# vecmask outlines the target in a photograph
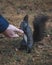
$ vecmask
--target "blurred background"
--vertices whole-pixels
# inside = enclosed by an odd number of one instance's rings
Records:
[[[52,65],[52,0],[0,0],[0,14],[4,16],[8,21],[9,22],[13,24],[17,27],[19,27],[21,22],[22,22],[23,19],[26,14],[30,15],[29,16],[29,23],[33,31],[32,21],[33,23],[34,16],[35,18],[38,14],[42,13],[49,16],[49,19],[47,23],[46,24],[46,28],[47,36],[45,36],[45,38],[41,41],[35,44],[34,45],[32,51],[32,53],[28,54],[24,51],[20,51],[17,49],[19,46],[21,39],[22,38],[17,39],[19,38],[15,39],[9,39],[5,37],[2,35],[0,35],[0,65]]]

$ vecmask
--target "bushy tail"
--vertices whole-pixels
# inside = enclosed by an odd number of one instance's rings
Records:
[[[42,15],[39,15],[34,19],[33,24],[34,29],[33,36],[33,40],[37,42],[42,40],[44,36],[43,33],[45,30],[45,24],[48,19],[49,19],[47,15],[40,14]]]

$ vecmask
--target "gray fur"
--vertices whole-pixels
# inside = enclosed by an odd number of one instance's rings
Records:
[[[28,20],[28,16],[27,14],[24,18],[23,23],[22,21],[20,27],[24,32],[24,36],[22,41],[21,44],[22,47],[26,47],[25,48],[29,53],[31,51],[33,43],[33,36],[32,38],[33,34],[32,36],[32,31],[29,25]]]

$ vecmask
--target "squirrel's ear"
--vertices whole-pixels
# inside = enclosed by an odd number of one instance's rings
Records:
[[[26,15],[23,20],[26,21],[28,21],[28,15]]]

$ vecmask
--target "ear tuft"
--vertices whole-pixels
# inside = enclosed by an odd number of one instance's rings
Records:
[[[23,20],[26,21],[28,21],[28,15],[26,15]]]

